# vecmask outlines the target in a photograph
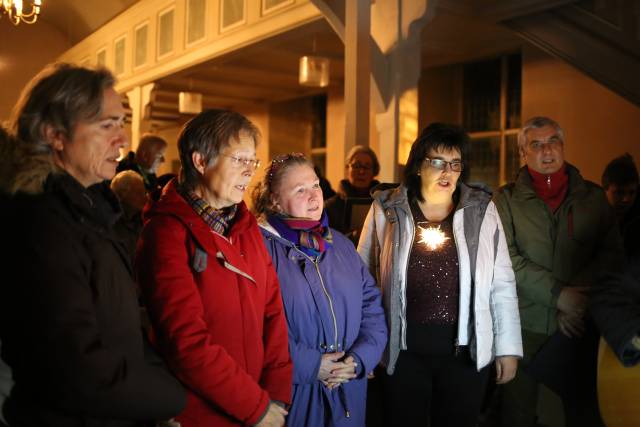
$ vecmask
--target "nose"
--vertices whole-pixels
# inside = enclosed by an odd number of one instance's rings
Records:
[[[543,143],[542,146],[542,152],[545,154],[550,153],[552,151],[551,144],[549,143]]]

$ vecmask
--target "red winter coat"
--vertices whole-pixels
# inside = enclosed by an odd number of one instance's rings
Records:
[[[167,185],[161,198],[145,215],[145,227],[138,247],[137,264],[138,278],[154,329],[154,341],[173,371],[189,390],[187,407],[177,419],[184,427],[254,425],[264,413],[270,400],[289,403],[291,394],[292,366],[288,351],[287,330],[278,281],[255,219],[242,202],[239,206],[234,223],[226,238],[212,231],[177,192],[174,181]]]

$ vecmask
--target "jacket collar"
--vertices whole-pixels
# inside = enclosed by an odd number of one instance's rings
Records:
[[[10,138],[0,145],[0,191],[13,195],[19,192],[31,194],[41,194],[44,190],[45,182],[50,174],[55,173],[62,173],[62,170],[55,166],[50,151],[41,149],[39,150],[33,145],[18,141],[12,138]]]
[[[454,198],[458,198],[455,210],[463,209],[469,207],[486,203],[491,199],[491,193],[488,188],[481,184],[467,184],[459,182],[456,191],[457,194],[454,193]],[[379,201],[384,209],[392,207],[402,207],[409,213],[409,207],[407,189],[406,185],[402,185],[393,189],[381,191],[374,193],[374,198]]]
[[[184,199],[177,191],[177,181],[174,177],[165,187],[159,200],[147,206],[143,213],[143,218],[145,222],[151,218],[158,215],[169,215],[174,217],[181,221],[187,228],[192,230],[196,236],[208,235],[212,233],[216,234],[211,229]],[[244,201],[238,204],[238,209],[232,226],[228,234],[227,238],[233,238],[238,235],[249,230],[254,220]],[[218,235],[222,238],[225,236]]]
[[[532,179],[525,164],[519,171],[516,179],[513,193],[514,197],[524,199],[529,199],[533,197],[538,197],[533,188]],[[565,162],[567,174],[569,179],[567,195],[576,196],[587,190],[587,187],[584,179],[577,168],[568,162]]]

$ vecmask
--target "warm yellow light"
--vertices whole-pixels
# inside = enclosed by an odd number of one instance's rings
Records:
[[[24,11],[24,4],[23,0],[2,0],[0,13],[6,14],[11,22],[15,25],[17,25],[21,22],[32,24],[36,22],[40,13],[42,2],[41,0],[31,0],[31,8],[29,12]]]
[[[450,238],[446,236],[444,232],[440,230],[440,226],[435,227],[420,227],[420,236],[421,240],[418,242],[425,244],[428,249],[432,251],[438,250],[446,240],[449,240]]]

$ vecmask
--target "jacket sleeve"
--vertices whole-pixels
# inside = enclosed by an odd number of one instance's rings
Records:
[[[291,403],[292,364],[288,349],[288,333],[278,279],[269,255],[265,248],[263,257],[268,261],[266,305],[265,309],[263,346],[265,350],[264,363],[260,384],[269,394],[270,399],[279,401],[287,404]],[[256,229],[257,238],[262,248],[262,238]]]
[[[37,244],[27,246],[20,256],[29,263],[21,268],[21,276],[25,282],[22,303],[26,303],[23,313],[28,319],[22,332],[32,341],[32,351],[26,356],[38,381],[39,392],[46,393],[46,402],[71,414],[83,414],[92,417],[133,420],[167,419],[178,414],[187,403],[183,388],[162,365],[149,363],[142,357],[138,360],[132,360],[124,354],[106,346],[101,336],[98,317],[94,303],[94,292],[91,288],[92,262],[84,247],[67,227],[62,227],[52,220],[30,231],[37,240]],[[144,346],[140,331],[140,347]],[[111,307],[117,311],[121,307]]]
[[[373,278],[362,261],[356,256],[354,262],[359,265],[358,278],[362,284],[362,317],[358,337],[347,352],[355,354],[360,360],[363,366],[362,374],[366,374],[372,371],[379,362],[383,351],[386,345],[388,337],[388,331],[385,319],[384,311],[381,300],[381,293]],[[349,244],[350,249],[354,248]]]
[[[312,384],[318,381],[318,374],[321,362],[321,352],[296,341],[294,337],[289,333],[289,348],[292,360],[294,360],[293,371],[293,384]]]
[[[357,247],[357,251],[368,270],[376,279],[379,283],[380,276],[379,265],[379,245],[376,227],[376,217],[377,213],[381,208],[378,201],[374,200],[368,213],[364,223]]]
[[[590,302],[590,310],[598,328],[617,356],[626,367],[640,362],[640,351],[631,349],[631,339],[640,332],[640,257],[636,256],[634,261],[635,265],[630,263],[624,272],[611,272],[602,275],[593,289]],[[637,269],[635,275],[631,273],[633,268]]]
[[[496,225],[497,241],[493,273],[492,289],[490,301],[490,305],[493,319],[494,337],[494,348],[496,356],[523,356],[523,352],[519,311],[515,277],[512,267],[504,231],[494,203],[490,203],[487,209],[486,215],[492,217]]]
[[[196,394],[232,417],[248,425],[256,424],[270,403],[268,394],[227,352],[225,348],[215,343],[205,322],[203,304],[189,264],[188,243],[188,232],[177,219],[168,217],[155,217],[146,224],[139,244],[136,265],[139,282],[162,353],[179,379]]]
[[[509,198],[505,190],[502,190],[495,195],[494,202],[498,211],[502,223],[510,258],[515,275],[518,294],[521,298],[549,308],[555,308],[557,305],[557,300],[561,289],[565,284],[555,278],[551,271],[528,259],[520,253],[515,237],[513,219],[511,212]]]

